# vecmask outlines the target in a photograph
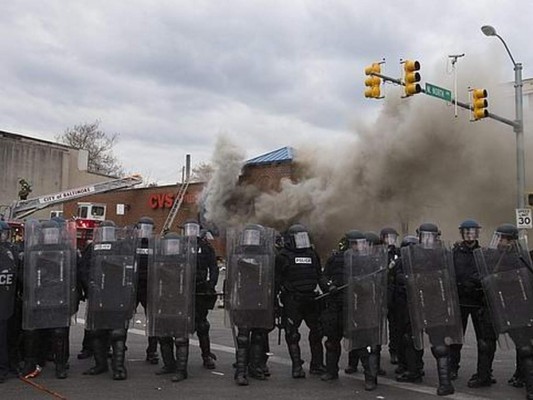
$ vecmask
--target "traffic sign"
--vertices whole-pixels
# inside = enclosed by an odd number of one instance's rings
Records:
[[[524,208],[522,209],[516,209],[516,225],[518,229],[531,229],[533,228],[532,217],[532,210],[529,208]]]
[[[451,91],[443,88],[427,83],[425,85],[425,93],[431,96],[439,98],[449,102],[453,101],[452,100],[452,98]]]

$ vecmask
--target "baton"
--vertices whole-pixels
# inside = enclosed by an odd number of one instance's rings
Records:
[[[331,295],[335,293],[327,292],[315,297],[314,298],[315,301]],[[337,291],[339,291],[344,289],[350,285],[348,283],[337,288]]]

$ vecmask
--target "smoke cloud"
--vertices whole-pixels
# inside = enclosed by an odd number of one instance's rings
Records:
[[[516,155],[514,135],[510,126],[488,119],[473,123],[469,121],[469,111],[460,109],[458,119],[453,116],[453,107],[440,100],[421,94],[402,100],[399,86],[388,90],[379,115],[371,125],[358,122],[344,143],[296,146],[294,163],[298,166],[297,182],[283,181],[279,192],[261,193],[253,186],[245,184],[238,185],[238,179],[244,160],[244,153],[225,139],[220,139],[213,159],[217,172],[207,187],[205,194],[206,217],[222,227],[238,223],[257,222],[282,230],[298,221],[308,226],[319,251],[324,254],[333,248],[345,231],[353,229],[378,231],[385,226],[392,226],[402,234],[413,233],[421,222],[434,222],[441,228],[444,240],[454,241],[459,239],[457,227],[462,220],[474,217],[484,228],[484,238],[488,237],[496,226],[504,222],[513,222],[516,199]],[[463,72],[459,87],[467,87],[468,82],[482,82],[489,90],[490,110],[501,116],[492,98],[513,103],[492,72]]]

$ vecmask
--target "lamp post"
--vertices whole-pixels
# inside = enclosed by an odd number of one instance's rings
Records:
[[[495,28],[489,25],[485,25],[481,27],[481,31],[487,36],[494,36],[500,39],[504,46],[514,66],[515,78],[514,86],[515,90],[515,119],[513,129],[516,135],[516,151],[517,173],[517,208],[521,209],[525,207],[525,169],[524,146],[523,117],[523,106],[522,89],[523,85],[522,78],[522,64],[515,61],[506,43],[501,36],[497,34]]]

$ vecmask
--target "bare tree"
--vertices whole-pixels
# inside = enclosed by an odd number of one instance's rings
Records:
[[[64,133],[55,137],[57,141],[77,149],[83,149],[88,151],[88,171],[114,176],[124,176],[124,171],[122,165],[112,151],[118,140],[118,134],[114,134],[110,135],[103,131],[99,127],[100,121],[96,120],[95,122],[76,125],[71,128],[67,128]]]
[[[211,164],[203,162],[192,168],[191,175],[191,181],[196,182],[208,182],[211,178],[214,172],[214,168]]]

